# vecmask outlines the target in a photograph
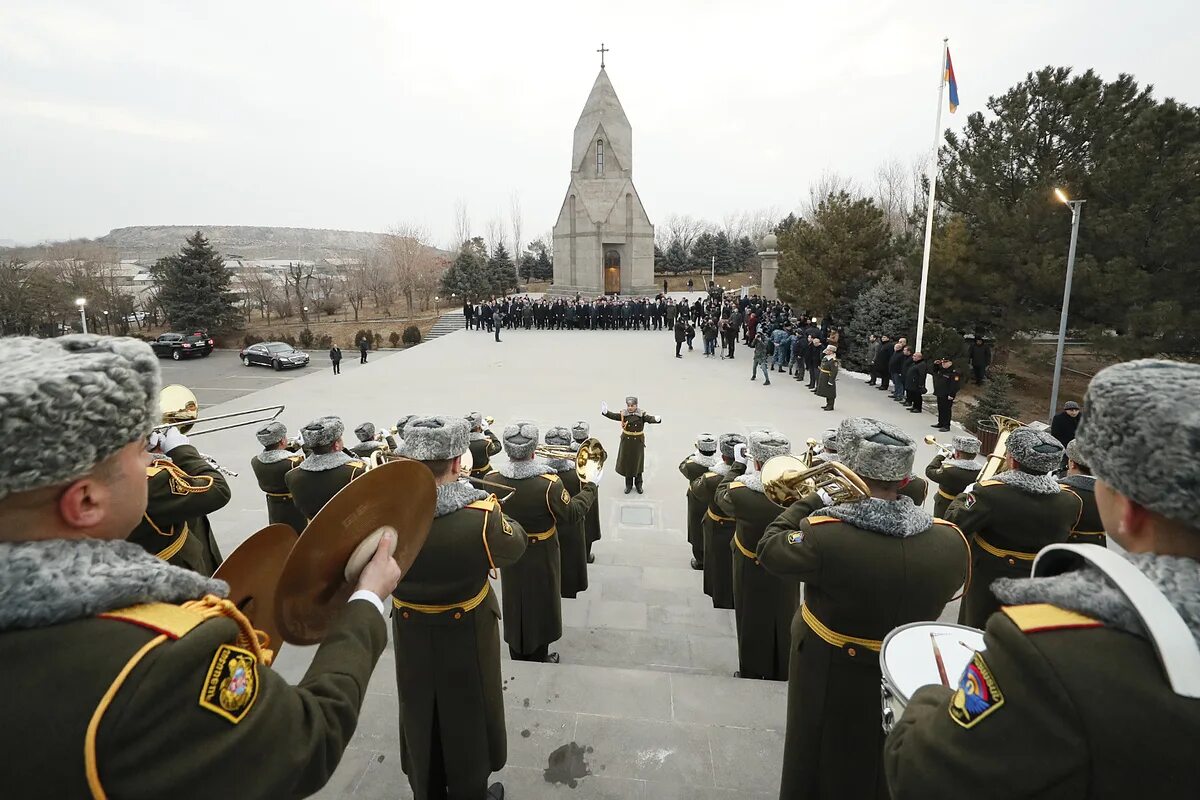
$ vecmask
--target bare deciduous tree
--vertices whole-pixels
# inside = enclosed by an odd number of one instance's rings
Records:
[[[664,252],[673,241],[678,241],[683,245],[685,250],[689,251],[696,238],[701,234],[710,230],[711,226],[705,221],[689,215],[672,214],[656,227],[656,243]]]
[[[384,240],[381,255],[387,269],[392,274],[396,288],[405,299],[407,315],[410,319],[414,311],[414,297],[419,294],[427,273],[433,269],[434,251],[430,245],[428,232],[420,226],[414,224],[402,223],[391,230]]]
[[[455,217],[454,240],[450,249],[453,251],[457,251],[461,249],[465,243],[471,239],[472,229],[467,202],[465,199],[458,199],[455,204]]]
[[[296,262],[288,264],[287,279],[288,283],[295,295],[298,309],[301,315],[301,322],[308,324],[306,305],[309,294],[309,287],[313,277],[313,265],[300,262]]]
[[[512,235],[512,247],[510,251],[514,264],[514,269],[518,270],[519,279],[519,264],[522,251],[522,212],[519,194],[514,191],[510,198],[510,227]]]
[[[489,254],[494,253],[497,244],[503,243],[506,235],[505,225],[499,211],[498,213],[489,219],[486,226],[486,238]]]
[[[854,198],[860,197],[863,193],[856,181],[848,177],[827,169],[815,180],[810,184],[809,191],[808,203],[803,212],[804,217],[811,220],[821,202],[831,195],[844,192]]]

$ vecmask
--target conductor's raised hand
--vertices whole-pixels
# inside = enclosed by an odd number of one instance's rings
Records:
[[[381,537],[374,554],[360,574],[356,590],[369,590],[384,601],[389,597],[402,577],[402,572],[392,555],[396,533],[389,530]]]
[[[603,414],[607,414],[609,409],[607,403],[603,401],[602,400],[601,407],[601,413]]]

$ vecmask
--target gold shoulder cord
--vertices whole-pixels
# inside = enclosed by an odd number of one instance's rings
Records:
[[[169,473],[172,494],[182,495],[207,492],[212,486],[215,478],[211,475],[191,476],[172,461],[156,460],[153,465],[161,468]]]

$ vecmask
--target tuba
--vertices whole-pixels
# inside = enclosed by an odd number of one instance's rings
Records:
[[[842,463],[833,461],[821,462],[813,466],[806,465],[804,460],[794,455],[780,455],[770,459],[763,464],[761,475],[765,495],[777,504],[786,507],[808,494],[821,490],[831,498],[831,504],[856,502],[869,496],[869,489],[859,476]]]
[[[1007,454],[1006,442],[1010,434],[1025,424],[1016,419],[1000,415],[993,415],[991,419],[997,428],[998,436],[996,444],[992,452],[988,457],[987,463],[979,474],[978,480],[982,481],[990,478],[1000,471],[1005,462]]]

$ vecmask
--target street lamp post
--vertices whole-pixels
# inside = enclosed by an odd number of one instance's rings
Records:
[[[80,310],[82,331],[84,334],[88,333],[85,309],[87,301],[86,298],[76,298],[75,303]]]
[[[1083,200],[1070,200],[1061,189],[1055,188],[1055,196],[1070,209],[1072,214],[1072,229],[1070,241],[1060,322],[1049,412],[1049,419],[1053,419],[1057,409],[1063,361],[1074,264]]]

